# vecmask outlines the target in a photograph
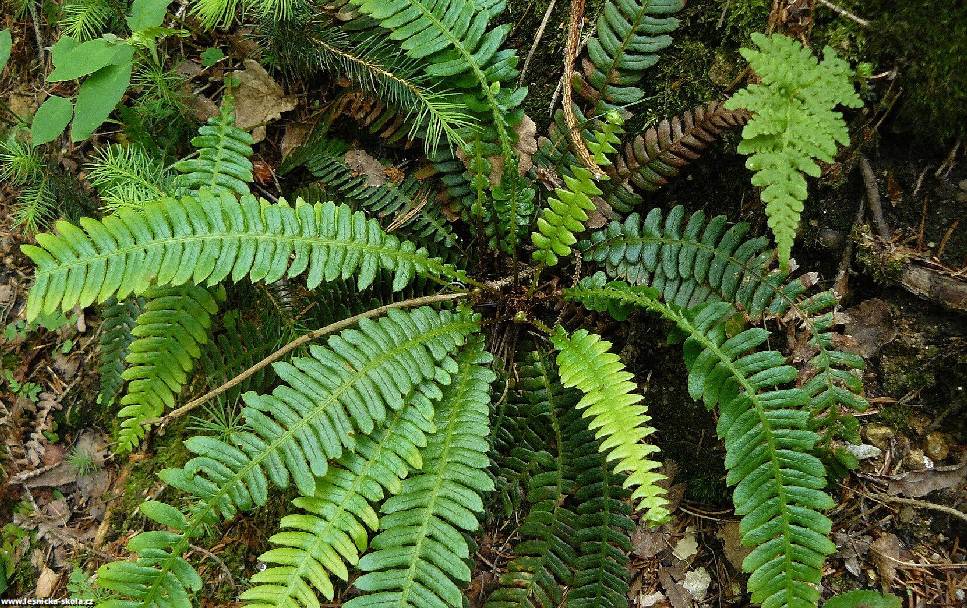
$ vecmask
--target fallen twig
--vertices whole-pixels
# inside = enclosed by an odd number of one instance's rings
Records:
[[[604,177],[604,172],[595,162],[583,139],[579,122],[574,112],[573,99],[573,88],[574,64],[578,51],[578,46],[580,39],[580,27],[584,12],[585,0],[572,0],[568,34],[565,55],[563,93],[563,108],[564,118],[568,128],[568,132],[575,154],[597,179]]]
[[[420,297],[385,305],[328,325],[298,337],[223,384],[162,417],[148,420],[142,424],[149,425],[159,423],[159,432],[172,420],[182,416],[206,402],[240,383],[297,348],[321,337],[341,330],[356,324],[361,320],[383,315],[389,310],[399,308],[414,307],[467,297],[469,292],[458,292]]]
[[[862,18],[845,9],[834,4],[828,0],[819,0],[820,3],[834,12],[855,22],[863,27],[870,27],[870,21]]]
[[[551,0],[546,9],[541,22],[535,34],[534,40],[526,57],[518,79],[518,85],[522,85],[532,59],[541,40],[554,8],[556,4],[556,0]]]
[[[859,161],[860,166],[866,190],[866,194],[877,230],[881,238],[888,242],[892,240],[892,233],[884,218],[880,196],[877,182],[871,166],[866,157],[861,155]]]

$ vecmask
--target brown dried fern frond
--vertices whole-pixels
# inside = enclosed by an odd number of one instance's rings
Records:
[[[727,110],[722,102],[710,101],[669,119],[664,119],[627,143],[624,152],[609,169],[612,178],[621,186],[630,183],[644,191],[653,191],[668,183],[670,179],[678,175],[688,163],[700,157],[704,150],[716,140],[724,130],[744,125],[749,119],[748,111],[742,110]]]

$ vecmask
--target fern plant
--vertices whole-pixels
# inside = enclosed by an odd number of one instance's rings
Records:
[[[847,126],[835,106],[861,107],[862,103],[853,86],[849,64],[827,46],[821,62],[798,41],[781,35],[768,36],[753,34],[752,38],[758,49],[741,49],[742,53],[761,81],[737,92],[726,104],[727,109],[747,109],[752,117],[744,128],[738,151],[749,156],[746,167],[755,172],[751,183],[764,189],[761,194],[783,267],[787,267],[807,192],[807,185],[803,174],[818,178],[821,169],[816,161],[831,162],[838,145],[849,145]]]
[[[591,224],[591,217],[631,210],[608,202],[644,200],[616,193],[658,186],[723,128],[741,123],[746,114],[713,105],[643,136],[647,153],[619,153],[624,108],[644,98],[638,83],[675,26],[680,2],[607,2],[580,82],[592,107],[574,109],[584,150],[608,175],[602,180],[580,162],[569,136],[547,141],[538,156],[541,180],[525,171],[515,52],[502,48],[509,26],[494,26],[503,1],[338,0],[320,10],[332,35],[317,41],[315,66],[347,75],[353,88],[339,93],[314,135],[283,167],[282,178],[298,195],[269,202],[251,194],[253,139],[232,124],[230,100],[193,141],[198,152],[172,166],[177,175],[156,185],[162,196],[114,208],[102,217],[60,222],[22,250],[37,266],[25,314],[28,318],[109,301],[106,351],[125,358],[119,446],[151,448],[146,429],[218,397],[221,413],[181,430],[189,459],[158,474],[171,493],[142,503],[140,513],[153,523],[126,543],[133,558],[102,565],[97,584],[111,595],[104,607],[186,608],[208,590],[188,555],[211,527],[265,506],[285,490],[290,502],[238,601],[249,607],[312,608],[338,597],[349,607],[463,607],[480,525],[518,514],[522,523],[508,568],[486,595],[486,606],[613,608],[627,605],[629,538],[637,519],[655,525],[675,516],[665,495],[658,448],[663,431],[652,427],[645,396],[619,356],[621,338],[607,319],[638,322],[636,311],[650,312],[674,326],[670,337],[682,343],[689,394],[716,412],[743,543],[753,550],[744,563],[752,601],[771,608],[816,606],[823,561],[832,552],[825,461],[839,438],[856,436],[852,411],[863,407],[860,359],[840,348],[834,293],[814,290],[814,275],[791,276],[762,237],[746,238],[750,227],[676,207]],[[392,159],[409,138],[423,141],[424,165],[378,184],[349,161],[350,147],[329,132],[342,115],[360,116]],[[796,351],[776,351],[765,322],[789,325]],[[200,358],[210,391],[182,405]],[[431,101],[437,93],[461,118],[433,126]],[[200,3],[219,22],[238,8],[233,3]],[[105,400],[117,393],[118,364],[103,376]],[[389,44],[399,44],[404,58],[388,57]],[[468,255],[452,254],[457,240]]]

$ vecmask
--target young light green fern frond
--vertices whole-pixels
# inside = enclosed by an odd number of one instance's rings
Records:
[[[171,190],[171,175],[162,164],[139,147],[113,144],[98,150],[93,161],[87,165],[87,179],[99,194],[104,209],[112,213],[122,208],[137,209],[166,197]]]
[[[464,605],[461,587],[469,582],[471,573],[464,560],[471,556],[464,534],[478,528],[477,514],[483,511],[482,493],[494,490],[493,482],[485,471],[489,464],[488,451],[490,384],[496,376],[487,366],[492,359],[483,349],[483,340],[478,338],[471,341],[457,357],[459,368],[436,408],[434,423],[436,430],[429,438],[422,471],[404,481],[400,492],[386,501],[381,509],[380,532],[372,541],[372,550],[359,561],[359,568],[366,573],[355,581],[355,586],[367,593],[348,601],[345,608],[422,608],[429,606],[460,608]]]
[[[101,220],[81,218],[81,228],[64,221],[56,223],[58,234],[44,233],[37,235],[37,245],[22,245],[22,249],[37,265],[25,315],[32,320],[44,311],[65,310],[114,297],[143,294],[151,286],[179,285],[187,283],[214,285],[226,279],[273,282],[285,276],[292,278],[307,272],[306,282],[310,290],[325,281],[355,276],[360,289],[371,284],[380,268],[394,272],[393,289],[400,290],[417,274],[469,282],[464,272],[429,255],[422,249],[383,232],[376,222],[344,205],[326,204],[307,205],[298,200],[293,208],[283,200],[273,205],[248,195],[237,201],[231,194],[214,195],[204,191],[195,198],[167,199],[138,212],[124,209]]]
[[[554,267],[559,261],[559,256],[569,256],[577,240],[575,233],[583,232],[585,223],[589,217],[588,212],[595,210],[595,205],[591,197],[601,195],[602,191],[595,184],[593,175],[588,169],[578,166],[572,166],[572,175],[564,175],[565,186],[557,188],[553,197],[549,198],[537,221],[536,230],[530,234],[535,248],[532,254],[533,261]]]
[[[249,608],[284,608],[292,606],[314,607],[317,593],[330,600],[334,597],[333,576],[347,582],[349,574],[348,566],[354,566],[368,546],[369,532],[378,529],[379,518],[373,505],[401,491],[401,482],[412,470],[419,471],[423,466],[421,451],[427,444],[426,435],[433,431],[433,403],[443,395],[432,378],[419,386],[406,398],[406,404],[390,416],[385,427],[358,439],[353,451],[345,453],[317,483],[314,495],[297,497],[292,503],[301,511],[283,516],[280,525],[281,531],[268,539],[275,547],[259,557],[260,561],[273,565],[251,577],[254,585],[240,596]],[[456,373],[456,362],[446,358],[440,365]]]
[[[781,264],[787,269],[800,217],[807,194],[807,184],[803,174],[818,178],[821,169],[816,161],[831,162],[839,145],[849,145],[848,127],[835,106],[861,107],[862,103],[853,86],[849,64],[827,46],[822,62],[798,41],[781,35],[766,36],[756,33],[751,36],[758,49],[741,49],[741,53],[761,80],[761,84],[752,84],[739,91],[724,104],[727,109],[745,108],[753,115],[744,128],[738,151],[749,156],[746,166],[754,172],[752,184],[763,188],[761,195],[777,245]]]
[[[592,198],[603,194],[595,182],[594,175],[587,169],[576,164],[569,167],[570,175],[563,174],[565,186],[557,188],[554,196],[550,198],[537,221],[536,230],[531,233],[531,239],[536,248],[532,254],[533,260],[548,266],[556,266],[560,256],[569,256],[573,245],[578,241],[574,233],[584,232],[584,224],[589,218],[588,213],[595,210],[596,206]],[[617,133],[621,132],[622,118],[617,112],[609,112],[605,120],[584,138],[596,165],[607,165],[611,163],[608,157],[617,151],[613,144],[619,143]]]
[[[146,421],[161,415],[166,408],[171,408],[194,367],[194,363],[202,354],[201,345],[207,344],[212,315],[218,312],[218,304],[206,288],[194,285],[183,285],[174,287],[152,288],[144,293],[146,303],[130,334],[136,338],[129,346],[126,361],[128,365],[121,377],[129,382],[126,393],[119,402],[123,406],[118,413],[121,423],[117,438],[117,452],[124,453],[132,451],[144,437],[147,428]]]
[[[661,303],[653,290],[620,283],[606,284],[602,273],[584,280],[578,287],[568,291],[568,296],[585,302],[594,309],[602,309],[605,301],[648,309],[673,321],[685,335],[685,362],[689,371],[688,390],[693,398],[702,399],[709,408],[719,406],[718,432],[726,447],[727,484],[735,486],[733,497],[736,513],[742,516],[740,531],[743,544],[753,549],[742,565],[750,575],[748,583],[752,601],[769,608],[798,608],[817,605],[823,562],[836,548],[829,539],[831,521],[821,513],[835,504],[824,491],[826,470],[821,461],[811,454],[819,435],[811,430],[807,391],[791,385],[799,375],[780,352],[760,350],[770,336],[767,329],[750,328],[730,337],[725,330],[726,322],[736,311],[727,303],[715,302],[690,312]]]
[[[634,376],[625,370],[618,355],[610,351],[611,343],[583,329],[570,335],[559,325],[550,339],[558,352],[557,360],[562,385],[569,388],[576,387],[585,394],[576,407],[589,422],[589,426],[602,442],[599,450],[607,454],[608,461],[615,461],[614,473],[629,473],[623,486],[635,488],[631,497],[649,523],[660,523],[669,517],[664,496],[665,490],[656,484],[665,477],[655,471],[661,466],[649,457],[659,450],[654,445],[643,443],[643,439],[656,430],[648,425],[647,407],[640,405],[642,397],[634,392],[637,388],[631,380]]]

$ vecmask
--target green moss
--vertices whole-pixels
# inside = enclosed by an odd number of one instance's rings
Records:
[[[935,144],[962,134],[967,123],[967,70],[963,70],[963,54],[967,44],[967,13],[959,0],[936,0],[932,2],[895,2],[891,0],[842,0],[839,5],[872,22],[867,29],[822,7],[817,7],[813,41],[815,46],[831,45],[853,63],[861,60],[874,63],[874,72],[886,72],[896,69],[896,78],[892,85],[894,90],[903,92],[897,104],[892,127],[896,132],[913,134],[913,143]],[[881,80],[883,91],[890,85],[889,79]]]

